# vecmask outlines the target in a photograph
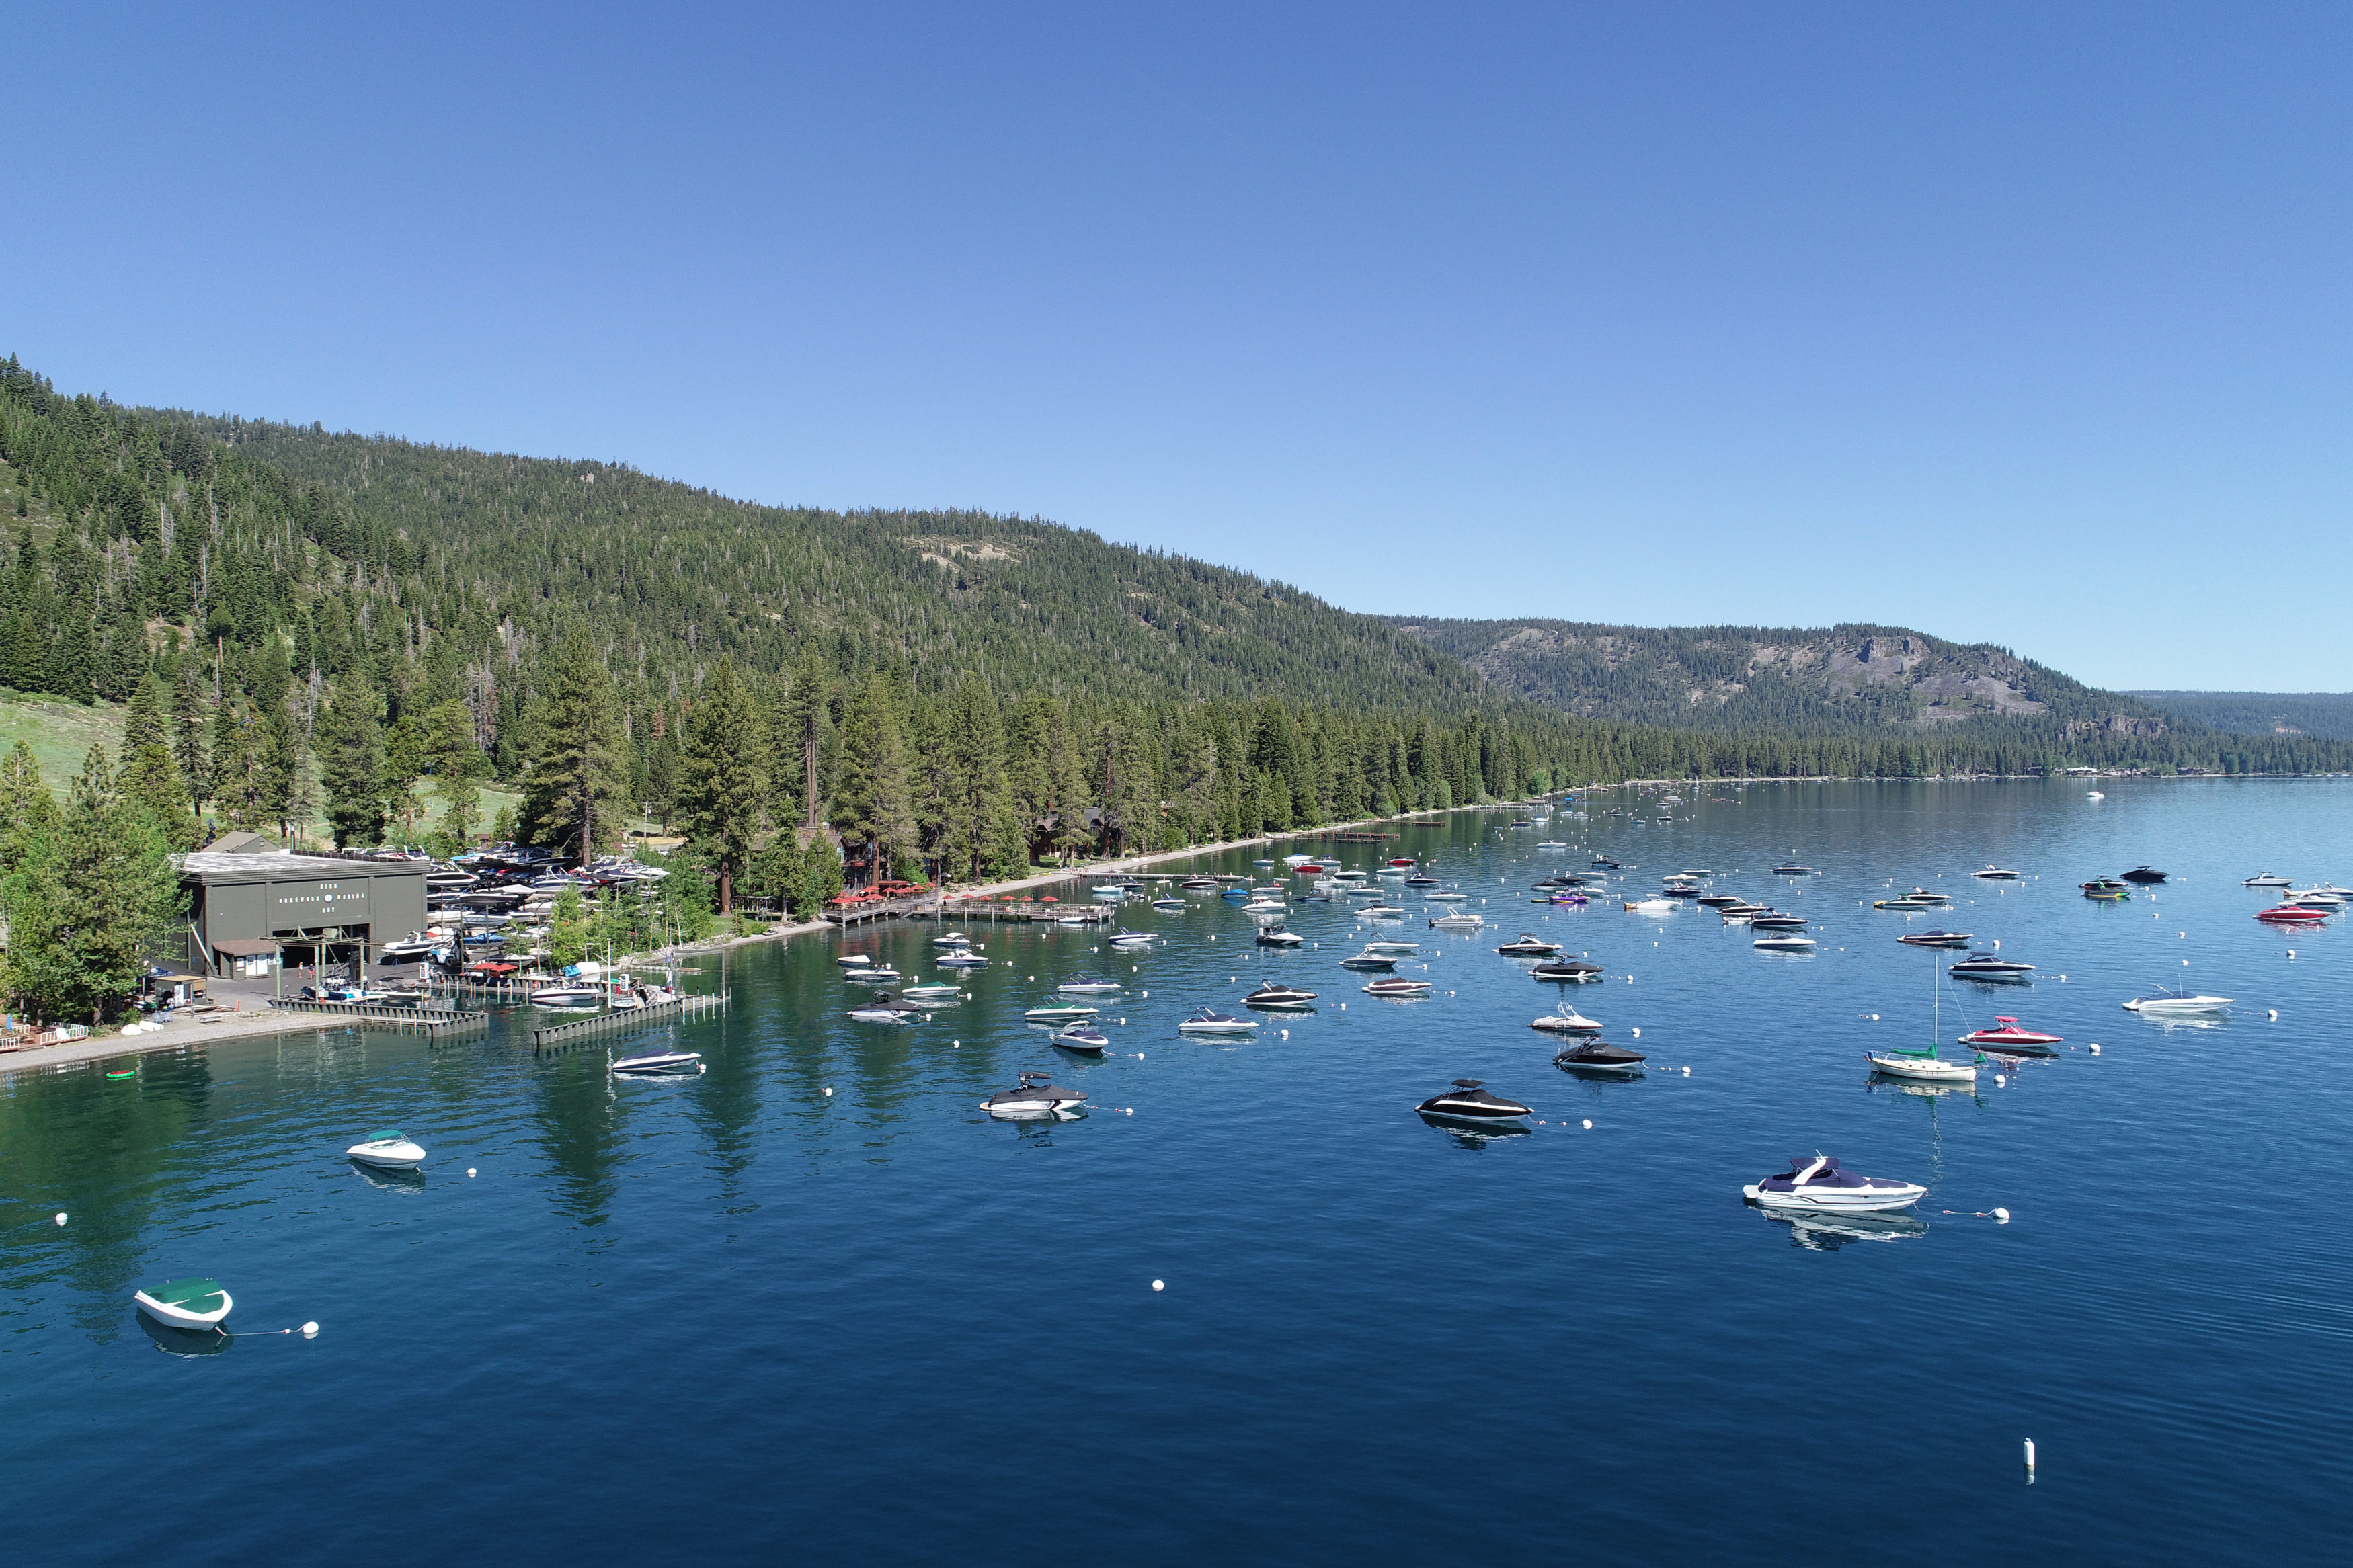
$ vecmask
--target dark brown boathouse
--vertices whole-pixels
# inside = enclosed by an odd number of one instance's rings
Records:
[[[189,853],[180,859],[181,880],[190,902],[185,934],[186,965],[192,973],[219,976],[266,977],[274,969],[364,961],[372,948],[426,927],[426,862],[378,861],[268,852],[206,850]]]

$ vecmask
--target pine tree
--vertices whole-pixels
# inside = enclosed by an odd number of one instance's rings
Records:
[[[194,655],[183,654],[176,661],[172,697],[172,748],[193,812],[200,812],[210,796],[204,740],[205,714],[202,671]]]
[[[385,823],[382,782],[382,736],[378,720],[379,700],[372,685],[354,674],[346,675],[338,684],[322,719],[318,748],[327,815],[336,846],[374,846],[382,842]]]
[[[280,837],[288,838],[298,793],[307,793],[308,766],[301,731],[282,700],[271,704],[264,713],[260,748],[260,813],[263,819],[277,822]]]
[[[717,856],[719,914],[732,914],[734,879],[745,870],[760,826],[767,787],[768,737],[754,694],[729,658],[723,658],[705,679],[701,700],[691,718],[683,765],[681,800],[695,836],[708,842]]]
[[[576,622],[565,630],[550,661],[545,691],[535,716],[533,752],[528,767],[523,822],[533,841],[585,860],[618,841],[626,767],[619,709],[608,674],[585,627]]]
[[[904,747],[896,696],[886,678],[877,673],[860,684],[844,716],[841,762],[835,816],[846,851],[865,863],[870,881],[888,879],[901,864],[912,862],[916,853],[916,834]]]
[[[57,826],[59,812],[54,796],[40,773],[37,763],[28,745],[19,739],[0,764],[0,879],[16,874]]]
[[[8,945],[0,981],[17,1004],[44,1017],[89,1019],[94,1024],[128,1004],[145,968],[147,946],[169,932],[183,904],[176,872],[147,812],[118,793],[103,750],[90,749],[58,825],[7,884]]]
[[[140,681],[126,713],[121,752],[125,761],[118,786],[123,796],[146,811],[170,847],[193,848],[199,833],[190,806],[189,795],[169,746],[172,732],[164,717],[160,682],[150,673]]]

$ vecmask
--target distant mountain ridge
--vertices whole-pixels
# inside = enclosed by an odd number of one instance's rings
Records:
[[[1906,627],[1856,623],[1814,628],[1720,626],[1658,628],[1542,619],[1465,620],[1391,616],[1392,625],[1468,664],[1497,689],[1578,716],[1695,730],[1826,733],[1939,731],[1959,726],[2002,727],[2007,723],[2067,735],[2158,736],[2173,726],[2166,710],[2136,696],[2095,689],[1993,644],[1958,644]]]
[[[2236,691],[2137,690],[2128,693],[2184,721],[2240,733],[2338,740],[2353,739],[2353,692],[2272,693]]]

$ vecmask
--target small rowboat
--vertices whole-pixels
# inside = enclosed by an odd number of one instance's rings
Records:
[[[233,1308],[233,1298],[215,1279],[188,1277],[134,1292],[134,1304],[156,1321],[176,1329],[197,1331],[218,1328]]]

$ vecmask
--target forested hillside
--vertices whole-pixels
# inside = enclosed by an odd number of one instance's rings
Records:
[[[323,819],[345,844],[419,838],[425,792],[440,796],[445,845],[485,830],[576,850],[610,845],[629,806],[689,828],[724,889],[745,879],[799,896],[842,863],[785,828],[832,827],[855,875],[927,872],[967,879],[1020,868],[1037,854],[1157,847],[1635,775],[2013,772],[2077,762],[2285,772],[2346,766],[2353,747],[2290,738],[2228,738],[2172,725],[2006,655],[1861,627],[1904,646],[1830,650],[1826,688],[1794,654],[1780,662],[1694,644],[1666,665],[1616,658],[1617,685],[1574,714],[1535,700],[1554,689],[1483,678],[1452,655],[1477,634],[1430,624],[1414,636],[1272,583],[1041,522],[965,513],[839,513],[751,506],[614,465],[511,458],[69,397],[12,360],[0,366],[0,500],[17,523],[0,552],[0,685],[84,703],[102,696],[129,703],[113,776],[91,778],[140,802],[169,842],[186,842],[202,820],[279,827]],[[512,820],[480,820],[484,778],[521,793]],[[1704,703],[1674,697],[1675,682],[1714,669],[1732,692]]]
[[[1959,645],[1905,628],[1866,625],[1809,628],[1718,626],[1656,628],[1543,620],[1477,621],[1392,617],[1398,627],[1471,665],[1499,689],[1570,713],[1622,721],[1715,731],[1758,730],[1785,733],[1841,733],[1897,728],[1926,731],[1984,721],[2038,721],[2121,734],[2162,734],[2166,715],[2138,699],[2095,689],[1990,644]]]
[[[2179,721],[2221,730],[2256,734],[2300,735],[2330,740],[2353,740],[2353,693],[2284,693],[2164,690],[2137,690],[2131,694]]]

